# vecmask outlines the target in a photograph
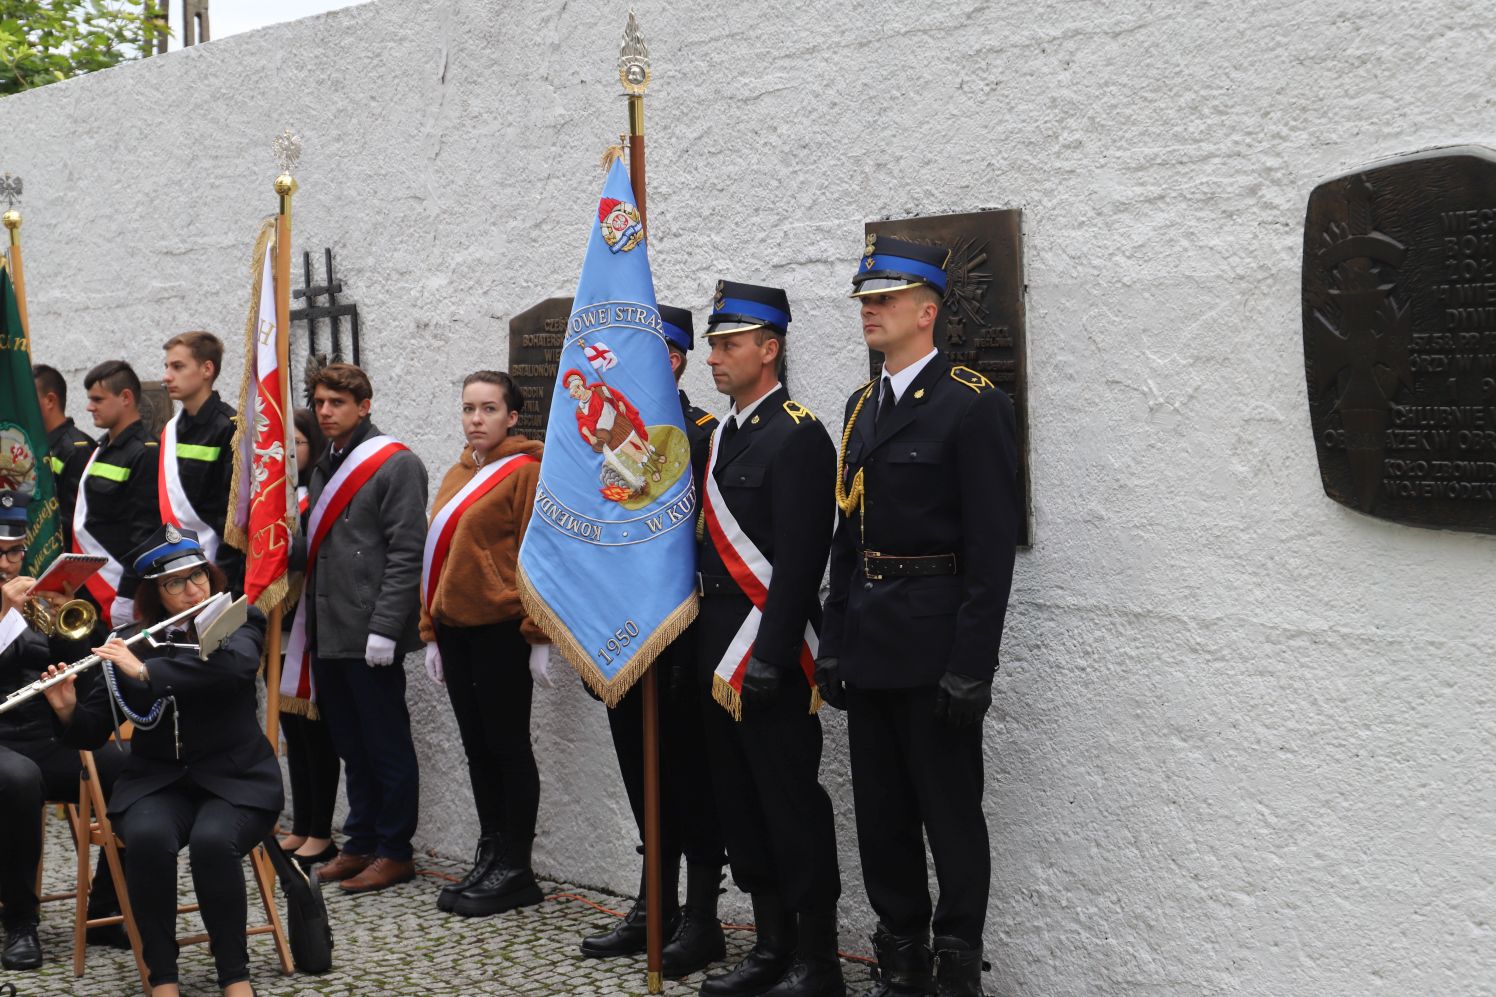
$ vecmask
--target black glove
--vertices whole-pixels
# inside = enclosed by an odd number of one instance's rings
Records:
[[[991,680],[982,680],[948,671],[941,678],[935,695],[934,712],[937,720],[952,727],[963,727],[978,722],[992,705]]]
[[[814,679],[822,699],[826,703],[836,709],[845,710],[845,688],[840,677],[838,657],[826,657],[815,660]]]
[[[769,706],[778,695],[781,682],[781,675],[779,669],[753,655],[749,661],[743,678],[741,696],[744,708],[757,708]]]

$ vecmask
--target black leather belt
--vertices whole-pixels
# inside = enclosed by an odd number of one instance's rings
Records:
[[[743,591],[734,579],[727,575],[714,575],[704,574],[697,572],[698,594],[703,596],[714,595],[744,595]]]
[[[864,551],[862,557],[863,574],[870,580],[899,577],[922,577],[954,575],[959,573],[956,555],[952,553],[923,556],[905,556],[887,555],[872,551]]]

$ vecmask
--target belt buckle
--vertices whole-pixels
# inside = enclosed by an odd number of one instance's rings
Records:
[[[869,580],[884,580],[884,575],[873,573],[869,558],[881,558],[885,556],[878,551],[863,551],[863,566],[865,578]]]

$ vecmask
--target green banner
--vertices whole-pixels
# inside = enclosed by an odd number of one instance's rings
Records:
[[[48,447],[32,373],[29,339],[21,323],[15,292],[8,269],[0,265],[0,489],[14,489],[31,495],[25,574],[36,577],[64,550],[54,476],[46,460]]]

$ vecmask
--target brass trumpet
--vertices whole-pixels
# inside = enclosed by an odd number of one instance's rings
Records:
[[[97,622],[97,611],[91,603],[81,599],[72,599],[54,607],[44,593],[36,592],[26,603],[22,609],[22,616],[31,627],[48,637],[56,636],[73,641],[82,640],[92,633]]]

